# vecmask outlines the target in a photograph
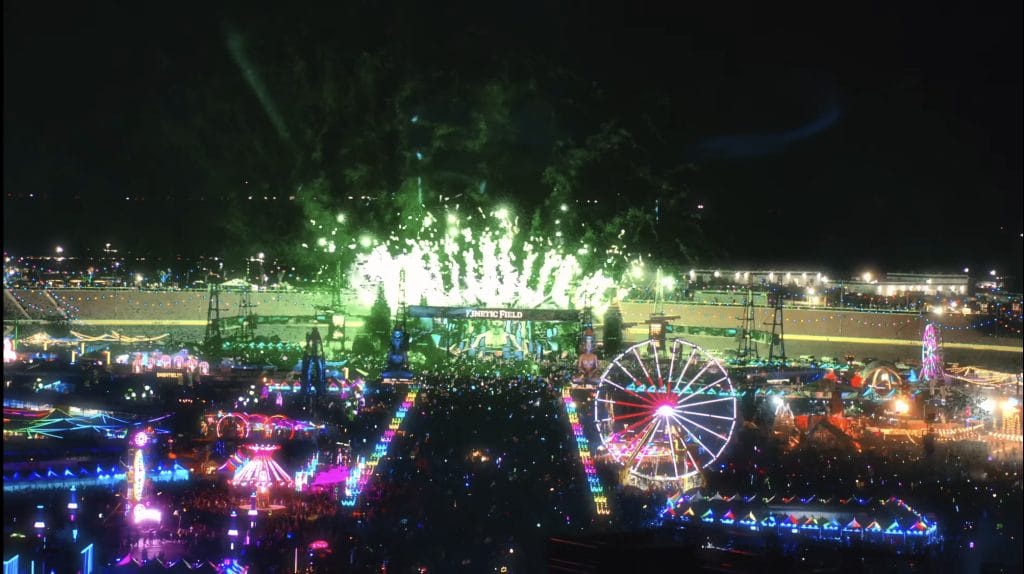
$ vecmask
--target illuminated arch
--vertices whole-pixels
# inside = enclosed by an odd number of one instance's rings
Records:
[[[894,365],[880,361],[875,361],[865,366],[862,376],[864,380],[865,392],[871,388],[877,394],[886,394],[893,390],[902,386],[903,382],[901,375]]]
[[[246,416],[241,413],[231,413],[219,418],[221,419],[217,422],[216,429],[218,438],[223,438],[225,425],[226,421],[234,418],[236,427],[243,429],[240,438],[244,439],[248,437],[249,431],[249,427]]]

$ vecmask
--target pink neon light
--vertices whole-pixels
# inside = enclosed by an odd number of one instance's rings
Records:
[[[149,438],[148,434],[143,431],[140,431],[133,436],[133,443],[136,447],[141,448],[145,447],[149,443]]]

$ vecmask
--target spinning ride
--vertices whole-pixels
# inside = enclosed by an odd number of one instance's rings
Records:
[[[627,481],[641,487],[652,486],[689,490],[702,484],[701,472],[719,458],[730,441],[737,417],[735,392],[728,374],[723,366],[701,348],[677,338],[662,345],[655,339],[631,346],[610,362],[600,379],[595,402],[595,419],[604,448],[613,460],[623,465]]]
[[[249,445],[245,447],[252,453],[252,458],[235,471],[234,478],[230,481],[234,486],[249,489],[256,488],[262,491],[272,487],[282,487],[293,485],[293,478],[273,459],[273,454],[281,447],[274,445]]]

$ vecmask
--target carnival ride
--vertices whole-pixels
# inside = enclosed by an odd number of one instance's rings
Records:
[[[146,460],[147,452],[155,441],[155,434],[152,428],[133,430],[128,439],[128,452],[130,461],[127,465],[125,480],[123,503],[125,516],[131,516],[134,524],[155,523],[159,525],[162,519],[162,511],[154,505],[154,501],[151,495],[150,476],[150,465]]]
[[[941,349],[941,340],[938,327],[933,323],[928,323],[924,329],[922,340],[921,377],[926,383],[943,379],[943,361]]]
[[[288,440],[314,432],[323,427],[310,422],[295,420],[283,415],[265,415],[257,413],[231,412],[226,413],[207,414],[204,422],[206,435],[213,430],[218,438],[242,440],[247,439],[270,439],[274,438]]]
[[[859,375],[862,380],[863,396],[872,395],[884,397],[893,391],[900,388],[903,383],[903,379],[899,372],[894,365],[879,361],[875,361],[865,366],[861,374]]]
[[[280,447],[276,445],[255,444],[245,447],[252,453],[252,457],[236,470],[233,477],[229,482],[236,487],[249,489],[253,488],[264,490],[273,487],[292,486],[293,478],[274,460],[273,455]]]
[[[12,422],[9,416],[36,414],[35,423],[15,430],[5,429],[5,436],[56,439],[66,438],[69,431],[82,431],[82,436],[94,440],[97,435],[105,438],[126,440],[128,448],[128,461],[104,468],[102,464],[96,464],[95,469],[90,469],[91,463],[80,460],[73,463],[67,460],[61,473],[45,462],[29,462],[19,470],[3,476],[4,491],[120,484],[123,480],[125,512],[133,512],[137,522],[146,517],[154,517],[153,513],[140,514],[145,506],[147,481],[161,482],[189,480],[190,472],[174,460],[168,468],[162,463],[154,464],[147,460],[147,450],[165,430],[150,426],[139,426],[101,413],[86,417],[63,417],[65,410],[35,411],[5,407],[5,424]]]
[[[737,417],[735,393],[729,375],[722,365],[699,347],[680,338],[661,344],[656,340],[650,340],[631,346],[611,361],[600,378],[594,405],[594,418],[605,452],[626,471],[628,481],[639,486],[658,486],[689,489],[702,483],[701,472],[717,460],[730,442]]]
[[[146,420],[140,420],[128,414],[80,408],[73,406],[55,408],[45,405],[31,405],[13,401],[11,406],[5,405],[3,411],[5,437],[22,437],[35,439],[46,438],[65,438],[70,436],[95,437],[114,439],[125,438],[130,428],[141,424],[150,426],[156,434],[165,434],[169,431],[156,425],[170,416],[166,415]],[[12,406],[19,403],[26,406]]]

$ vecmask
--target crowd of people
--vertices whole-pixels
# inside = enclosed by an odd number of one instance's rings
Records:
[[[283,571],[300,548],[305,561],[315,555],[307,550],[310,541],[325,540],[331,549],[330,562],[321,563],[323,571],[376,571],[383,566],[388,572],[501,570],[526,573],[544,569],[546,539],[553,534],[580,534],[595,518],[582,474],[573,462],[577,457],[555,386],[563,377],[518,376],[455,379],[429,375],[416,382],[424,389],[370,482],[366,486],[354,514],[343,512],[333,494],[274,490],[268,499],[274,510],[260,512],[257,527],[249,533],[244,510],[247,499],[221,481],[206,480],[178,492],[164,491],[160,505],[181,510],[186,519],[152,535],[181,543],[188,556],[209,559],[226,554],[228,515],[237,508],[240,533],[239,557],[263,571]],[[363,432],[372,435],[375,421],[362,420]],[[363,441],[353,427],[352,442]],[[384,395],[402,395],[389,389]]]
[[[300,492],[280,487],[261,498],[257,527],[248,529],[248,493],[231,487],[222,477],[198,477],[188,484],[153,487],[151,501],[165,511],[161,527],[140,531],[118,515],[119,497],[104,488],[82,492],[80,527],[107,549],[110,556],[162,557],[168,547],[191,560],[219,560],[231,554],[227,533],[231,510],[237,510],[240,533],[234,554],[261,572],[288,571],[297,552],[325,571],[452,572],[504,571],[513,572],[544,571],[547,538],[592,532],[597,519],[559,396],[571,370],[552,368],[545,375],[520,373],[456,376],[449,372],[428,373],[419,378],[420,393],[352,511],[339,506],[336,491]],[[985,449],[964,450],[959,443],[864,445],[864,452],[851,452],[808,441],[796,448],[773,440],[769,434],[745,427],[706,476],[708,487],[723,493],[875,497],[904,499],[942,524],[948,559],[966,568],[985,560],[1001,558],[1006,543],[1019,547],[1022,468],[1019,455],[992,458]],[[408,387],[378,386],[370,396],[369,407],[353,419],[333,420],[331,435],[308,437],[283,450],[281,459],[291,470],[307,458],[312,448],[328,454],[344,442],[350,454],[368,454],[383,432]],[[601,462],[597,467],[612,503],[615,527],[626,532],[650,529],[667,493],[621,487],[616,468]],[[29,516],[40,499],[53,517],[46,520],[62,532],[68,530],[59,510],[66,505],[66,491],[34,491],[31,497],[4,497],[14,503],[12,516]],[[580,396],[579,411],[589,413],[593,403]]]
[[[844,499],[854,495],[862,499],[884,500],[893,497],[903,500],[940,526],[945,542],[936,551],[937,559],[956,565],[956,571],[975,571],[983,561],[1019,563],[1021,556],[1019,535],[1021,531],[1022,479],[1020,457],[994,458],[983,448],[966,448],[974,445],[961,442],[927,443],[896,439],[863,443],[861,452],[806,440],[794,449],[755,430],[743,428],[719,465],[705,474],[711,491],[719,491],[726,496],[733,494],[772,496],[815,495],[819,499]]]
[[[373,564],[389,563],[388,571],[403,572],[424,566],[428,571],[475,572],[505,569],[514,572],[543,571],[545,537],[560,533],[578,533],[594,519],[584,480],[572,463],[577,454],[559,407],[557,391],[545,378],[424,379],[425,392],[405,423],[405,436],[392,446],[393,452],[365,493],[365,536],[360,559]]]

